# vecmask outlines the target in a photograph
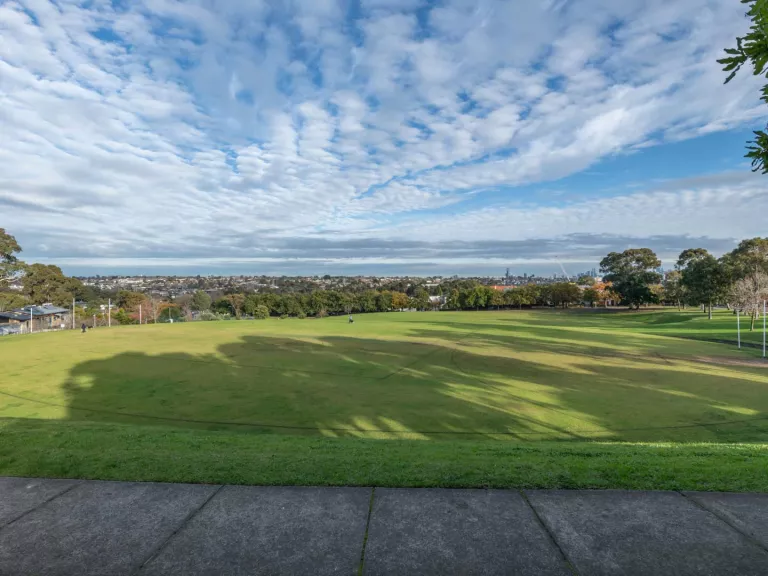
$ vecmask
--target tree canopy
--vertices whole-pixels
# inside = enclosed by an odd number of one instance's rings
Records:
[[[7,282],[16,278],[24,271],[26,266],[16,255],[22,251],[20,246],[13,235],[6,233],[5,229],[0,228],[0,284]]]
[[[191,308],[195,311],[206,311],[211,309],[212,300],[209,294],[201,290],[196,290],[192,296],[191,303]]]
[[[600,268],[604,276],[604,280],[612,283],[612,288],[620,297],[623,302],[631,307],[639,308],[643,304],[657,302],[657,296],[650,287],[654,284],[658,284],[661,280],[661,275],[655,270],[661,266],[661,262],[654,252],[648,248],[640,248],[638,249],[628,249],[621,253],[611,252],[600,262]]]
[[[746,15],[751,19],[751,25],[745,36],[736,38],[736,47],[725,49],[727,56],[717,61],[723,66],[723,70],[729,73],[725,81],[726,85],[732,80],[744,65],[751,64],[754,76],[765,76],[768,62],[768,0],[741,0],[742,4],[747,4],[749,8]],[[755,140],[748,142],[746,157],[751,160],[753,171],[762,171],[763,174],[768,173],[768,133],[764,130],[755,130]],[[761,98],[763,102],[768,103],[768,83],[761,89]]]
[[[23,293],[29,298],[32,303],[41,304],[49,302],[62,306],[68,306],[73,298],[75,292],[81,284],[78,280],[65,276],[59,267],[52,265],[47,265],[37,263],[26,266],[26,273],[23,278]]]
[[[680,282],[685,288],[687,300],[692,303],[708,305],[709,318],[712,319],[712,303],[717,301],[725,295],[728,285],[727,276],[721,263],[705,249],[701,248],[683,250],[678,259],[677,267],[681,272]]]

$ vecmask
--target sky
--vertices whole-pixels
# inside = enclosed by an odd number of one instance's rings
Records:
[[[541,274],[592,269],[608,251],[650,246],[670,267],[682,249],[703,246],[718,255],[733,248],[739,239],[765,234],[768,176],[754,175],[743,157],[751,131],[765,124],[768,109],[759,102],[760,80],[746,71],[726,86],[718,58],[748,26],[742,3],[731,0],[284,0],[2,0],[0,14],[0,225],[20,241],[26,261],[58,264],[69,274],[503,274],[504,270]]]

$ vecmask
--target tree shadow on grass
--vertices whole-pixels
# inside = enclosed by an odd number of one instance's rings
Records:
[[[110,358],[83,362],[74,367],[65,385],[69,420],[260,432],[370,438],[539,440],[726,441],[765,441],[768,437],[768,384],[756,375],[665,363],[653,358],[588,357],[568,343],[548,342],[546,346],[560,361],[505,356],[504,352],[449,340],[433,343],[340,337],[303,338],[251,336],[220,346],[215,355],[123,353]],[[513,340],[505,345],[519,352],[522,344]],[[429,338],[442,337],[436,331],[428,331]]]

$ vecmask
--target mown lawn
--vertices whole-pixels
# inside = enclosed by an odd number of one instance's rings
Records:
[[[351,326],[342,318],[199,323],[99,329],[84,335],[72,332],[0,339],[0,474],[198,482],[412,486],[604,487],[765,491],[768,483],[768,371],[757,346],[739,350],[724,341],[735,340],[735,318],[723,310],[711,321],[697,312],[607,312],[580,311],[359,314]],[[759,345],[761,335],[745,332],[744,339]]]

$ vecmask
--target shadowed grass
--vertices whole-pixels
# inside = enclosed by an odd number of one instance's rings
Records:
[[[753,477],[765,464],[768,429],[768,372],[757,351],[704,341],[729,335],[733,318],[721,311],[711,323],[693,312],[611,313],[538,311],[534,312],[412,313],[360,316],[352,326],[344,319],[204,323],[100,329],[84,335],[72,332],[0,339],[0,474],[153,480],[279,484],[683,488],[688,489],[763,490],[765,479]]]

